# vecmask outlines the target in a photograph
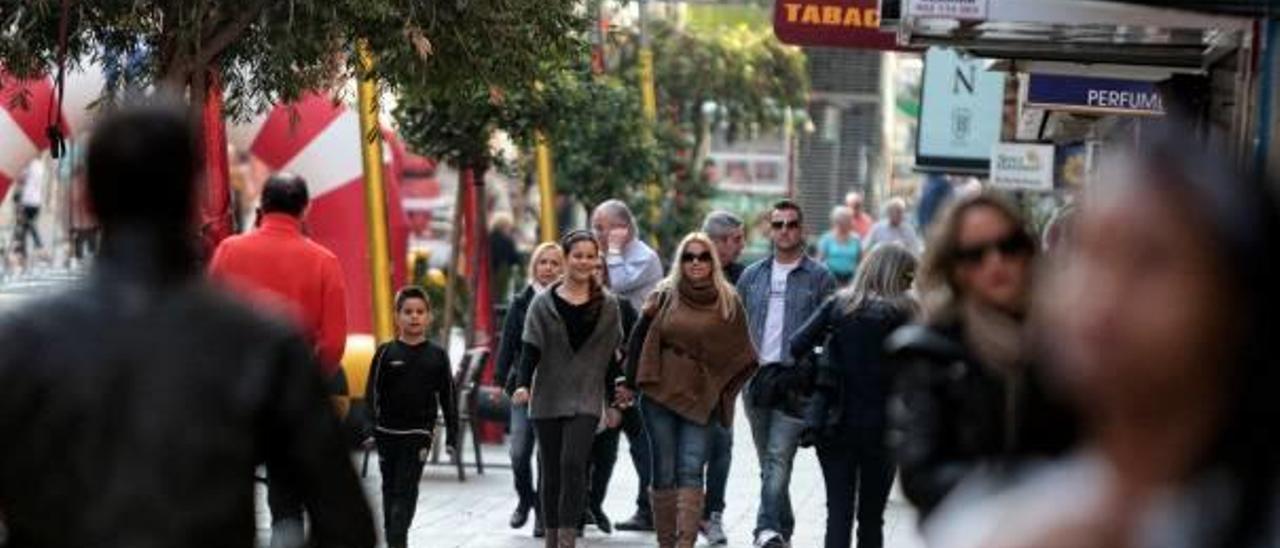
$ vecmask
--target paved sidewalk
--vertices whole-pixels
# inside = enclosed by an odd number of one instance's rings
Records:
[[[466,482],[458,482],[455,468],[450,465],[427,466],[422,483],[418,509],[410,534],[410,546],[416,548],[539,548],[542,542],[530,536],[530,524],[520,531],[509,529],[507,522],[516,502],[505,447],[485,447],[486,475],[476,476],[474,466],[468,466]],[[735,439],[734,458],[727,496],[725,523],[731,546],[748,547],[751,543],[759,492],[759,469],[749,434],[745,428],[739,428]],[[821,548],[825,526],[825,497],[820,469],[814,451],[802,450],[797,458],[791,490],[798,521],[797,532],[792,544],[796,548]],[[637,479],[629,458],[624,437],[605,509],[611,519],[618,521],[628,518],[634,510]],[[916,534],[914,512],[896,492],[889,502],[885,524],[886,546],[890,548],[921,548],[923,544]],[[617,532],[609,537],[590,527],[579,546],[621,548],[654,547],[653,535]],[[364,484],[376,514],[380,516],[379,480],[375,455],[371,460]],[[269,520],[264,509],[259,510],[260,538],[265,542],[269,529]],[[745,426],[745,418],[739,411],[739,419]],[[469,444],[465,449],[469,457],[472,453]],[[266,502],[260,488],[260,502]]]

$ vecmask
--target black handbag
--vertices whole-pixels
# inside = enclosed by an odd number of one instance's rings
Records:
[[[475,388],[474,413],[479,420],[505,424],[510,420],[511,401],[502,386],[492,385],[482,385]]]

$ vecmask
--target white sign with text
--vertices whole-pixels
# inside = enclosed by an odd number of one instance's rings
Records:
[[[993,187],[1012,190],[1052,191],[1054,187],[1055,159],[1055,147],[1050,144],[1027,144],[1001,143],[994,146],[991,158],[990,183]]]
[[[988,0],[910,0],[907,12],[909,16],[920,17],[952,18],[962,20],[985,20],[988,15]]]

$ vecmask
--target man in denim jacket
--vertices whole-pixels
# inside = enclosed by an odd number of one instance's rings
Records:
[[[775,254],[747,267],[738,282],[737,287],[746,308],[750,333],[764,367],[790,367],[784,360],[791,354],[786,344],[792,335],[837,287],[827,268],[804,255],[803,216],[800,207],[789,199],[774,204],[771,214],[771,236]],[[789,496],[789,484],[793,461],[805,423],[801,417],[782,407],[765,407],[754,405],[749,388],[744,399],[762,473],[761,501],[755,532],[755,546],[765,548],[782,548],[788,546],[795,522]]]

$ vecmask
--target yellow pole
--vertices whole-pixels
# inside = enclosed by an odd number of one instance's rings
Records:
[[[553,177],[551,150],[544,132],[538,131],[536,135],[536,145],[535,152],[540,199],[540,231],[541,241],[547,242],[558,240],[558,229],[555,211],[555,189]]]
[[[358,54],[362,72],[358,85],[359,123],[361,137],[369,255],[372,284],[373,326],[375,339],[380,342],[389,341],[394,335],[392,323],[391,282],[383,175],[382,141],[380,132],[376,82],[372,75],[373,59],[366,42],[362,40],[358,46]]]
[[[640,48],[639,53],[641,96],[643,113],[647,121],[655,127],[657,114],[654,69],[654,60],[648,30],[648,17],[647,2],[643,0],[639,3],[640,17]],[[648,213],[651,227],[655,227],[654,233],[650,234],[650,241],[656,248],[658,244],[658,235],[656,229],[661,223],[661,208],[662,188],[657,180],[651,180],[646,187],[650,205]]]

